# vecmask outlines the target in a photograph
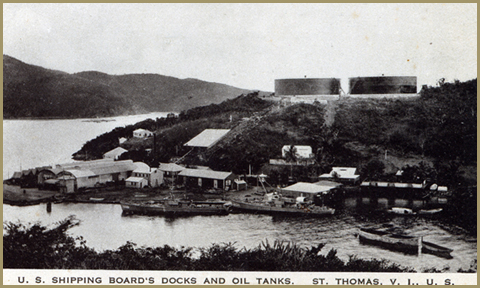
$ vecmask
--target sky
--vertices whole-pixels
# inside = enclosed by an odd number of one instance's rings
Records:
[[[416,76],[419,88],[423,84],[434,86],[439,79],[466,81],[477,77],[477,4],[331,4],[297,3],[263,4],[254,3],[224,4],[190,3],[124,4],[4,3],[3,8],[3,53],[27,63],[70,73],[94,70],[114,75],[137,73],[152,73],[181,78],[192,78],[231,85],[239,88],[274,91],[274,80],[286,78],[340,78],[344,89],[349,77],[376,76]]]

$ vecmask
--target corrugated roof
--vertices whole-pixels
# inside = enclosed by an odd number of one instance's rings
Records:
[[[185,169],[185,167],[179,165],[174,163],[160,163],[160,165],[158,169],[162,171],[171,172],[179,172]]]
[[[205,129],[205,130],[193,138],[183,146],[194,147],[201,147],[208,148],[212,146],[216,143],[227,134],[230,130],[231,129]]]
[[[224,180],[232,174],[232,172],[215,171],[211,170],[195,169],[189,169],[187,168],[185,169],[179,173],[179,176],[194,177],[212,179],[220,179]]]
[[[134,164],[136,168],[132,171],[135,172],[139,172],[141,173],[150,172],[150,168],[146,163],[142,162],[135,162],[132,164]]]
[[[110,158],[106,158],[102,159],[87,161],[79,161],[68,163],[58,164],[54,167],[56,168],[61,169],[77,169],[85,167],[99,166],[104,165],[108,165],[114,162],[114,160]],[[123,160],[125,161],[129,161],[134,162],[131,160]],[[119,161],[117,162],[121,162],[123,161]]]
[[[132,177],[134,176],[127,178],[126,181],[131,182],[139,182],[146,181],[145,178],[139,177]]]
[[[135,170],[136,166],[131,162],[116,161],[111,165],[106,166],[90,167],[89,169],[96,173],[97,175],[108,174],[126,172]]]
[[[146,129],[140,128],[133,131],[135,132],[133,133],[138,132],[142,132],[153,133],[153,132]]]
[[[113,149],[105,153],[104,152],[104,157],[118,156],[126,152],[128,152],[128,150],[121,147],[117,147]]]
[[[95,165],[79,167],[77,166],[70,169],[64,169],[64,171],[68,171],[77,178],[81,177],[85,177],[101,175],[117,173],[132,171],[136,168],[132,160],[127,160],[123,161],[111,161],[107,163],[109,164],[103,165]]]
[[[99,174],[94,173],[93,171],[84,169],[80,170],[76,169],[69,169],[65,171],[68,172],[77,178],[87,177],[91,176],[95,176]]]
[[[290,191],[300,192],[305,193],[318,193],[330,191],[330,190],[335,187],[329,186],[323,186],[311,183],[301,182],[297,183],[287,187],[283,188],[283,190]]]
[[[332,181],[324,180],[319,181],[312,184],[323,186],[332,187],[338,187],[343,185],[343,184]]]

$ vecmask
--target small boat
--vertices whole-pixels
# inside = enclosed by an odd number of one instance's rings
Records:
[[[155,201],[149,200],[151,201],[139,201],[121,202],[121,206],[124,214],[135,214],[158,215],[225,215],[229,214],[232,205],[231,202],[219,200],[204,201],[160,200]]]
[[[335,209],[324,206],[317,206],[312,203],[303,201],[303,199],[297,199],[305,197],[299,197],[296,199],[287,199],[278,194],[271,195],[267,194],[271,198],[270,200],[252,201],[232,201],[234,209],[254,213],[281,214],[311,216],[319,216],[334,215]]]
[[[89,200],[90,201],[96,202],[100,202],[105,200],[105,198],[90,197]]]
[[[403,252],[407,254],[418,254],[425,253],[449,259],[453,258],[450,254],[453,250],[430,242],[424,241],[422,237],[413,236],[393,233],[388,230],[375,228],[361,228],[358,235],[361,243],[371,244],[383,247],[392,250]]]
[[[423,209],[418,212],[418,214],[425,215],[430,215],[439,213],[443,211],[443,209],[442,208],[439,208],[435,209],[423,210]]]
[[[422,209],[417,212],[414,212],[412,209],[408,208],[398,207],[394,207],[391,209],[387,210],[389,213],[401,215],[407,215],[405,216],[412,215],[431,215],[439,213],[443,211],[443,209],[442,208],[430,209],[424,210],[426,209]]]
[[[393,208],[388,210],[389,213],[404,215],[414,215],[416,214],[413,210],[409,208],[397,207],[393,207]]]

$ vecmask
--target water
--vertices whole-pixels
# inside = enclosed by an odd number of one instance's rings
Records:
[[[71,162],[72,154],[80,150],[84,143],[104,133],[112,130],[117,127],[122,127],[133,124],[149,118],[154,119],[158,117],[166,117],[167,112],[156,112],[156,113],[96,119],[47,120],[3,120],[3,178],[5,179],[12,175],[16,171],[35,167],[62,163]],[[94,122],[91,120],[108,120],[108,122]]]
[[[476,259],[476,242],[465,241],[465,235],[454,235],[439,227],[435,221],[415,217],[407,218],[397,217],[381,218],[371,218],[343,213],[329,217],[316,219],[279,217],[249,214],[232,214],[225,216],[201,216],[177,218],[142,216],[122,216],[120,205],[106,204],[76,204],[62,203],[53,205],[51,214],[46,212],[46,204],[24,207],[3,205],[3,221],[30,223],[39,222],[45,225],[51,225],[73,214],[82,224],[71,229],[70,233],[75,236],[83,236],[88,246],[100,251],[108,249],[116,249],[130,240],[140,246],[162,246],[166,244],[175,247],[207,247],[214,243],[234,243],[237,248],[252,248],[267,240],[271,243],[276,240],[292,241],[303,247],[312,247],[324,242],[326,245],[321,252],[326,253],[333,248],[337,250],[337,255],[346,260],[351,255],[356,255],[361,258],[383,258],[403,266],[414,267],[417,271],[433,267],[440,269],[448,267],[453,272],[460,268],[468,269],[472,261]],[[71,161],[71,155],[80,149],[85,142],[116,127],[135,123],[144,119],[164,116],[168,113],[110,118],[116,120],[109,122],[86,122],[82,119],[78,120],[4,120],[4,177],[22,168],[27,168]],[[407,255],[382,249],[374,246],[361,245],[355,235],[359,226],[374,223],[390,223],[403,227],[408,234],[423,236],[425,240],[454,249],[452,253],[453,259],[449,260],[426,254],[421,256]],[[347,199],[345,206],[352,209],[355,207],[353,199]]]
[[[109,249],[115,249],[129,241],[133,242],[140,246],[162,246],[166,244],[177,248],[184,247],[208,247],[214,243],[234,243],[237,248],[254,248],[267,239],[271,244],[275,240],[291,241],[303,247],[310,247],[325,243],[322,253],[328,253],[332,248],[336,249],[339,256],[345,260],[351,255],[356,255],[361,258],[383,258],[399,264],[420,270],[432,267],[439,269],[449,267],[453,272],[462,267],[466,270],[476,257],[476,243],[465,242],[462,235],[452,235],[424,219],[404,218],[394,218],[389,223],[404,227],[405,231],[414,235],[426,235],[423,239],[454,249],[452,253],[453,259],[445,259],[426,254],[420,256],[403,254],[361,244],[355,235],[360,224],[370,224],[378,221],[358,218],[347,214],[324,218],[297,218],[250,214],[232,214],[225,216],[201,216],[174,218],[167,218],[160,216],[122,216],[121,206],[113,204],[76,204],[62,203],[53,205],[51,214],[46,212],[46,204],[24,207],[3,205],[4,221],[39,222],[45,225],[51,225],[71,215],[81,220],[81,225],[71,229],[70,233],[75,236],[83,236],[89,247],[93,247],[98,251]]]

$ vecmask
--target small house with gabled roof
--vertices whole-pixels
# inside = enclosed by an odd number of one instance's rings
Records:
[[[202,169],[192,169],[186,168],[177,175],[182,179],[185,186],[190,188],[213,189],[229,190],[234,189],[234,181],[237,177],[234,173],[230,172],[208,170]]]
[[[133,131],[133,137],[138,138],[145,138],[153,136],[153,132],[150,131],[145,129],[140,128]]]

